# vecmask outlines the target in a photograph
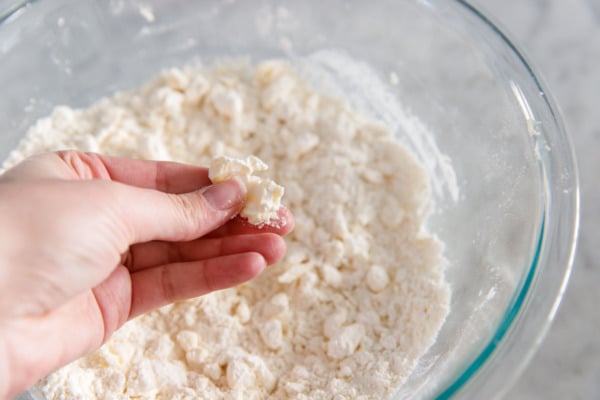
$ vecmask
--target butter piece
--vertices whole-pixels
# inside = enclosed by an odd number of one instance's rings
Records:
[[[254,173],[268,170],[268,165],[257,157],[251,155],[244,159],[236,159],[225,156],[215,158],[211,163],[209,170],[209,177],[212,182],[216,183],[235,178],[241,181],[247,188],[246,202],[240,213],[240,215],[248,220],[251,224],[261,226],[266,224],[271,225],[275,224],[280,221],[278,217],[278,211],[281,206],[281,199],[284,193],[284,188],[270,179],[257,176]]]

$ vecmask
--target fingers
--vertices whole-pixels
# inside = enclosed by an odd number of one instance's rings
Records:
[[[106,197],[105,189],[100,190],[96,196],[104,214],[108,208],[116,218],[115,224],[129,234],[129,244],[155,240],[180,241],[192,240],[210,232],[212,237],[268,232],[284,235],[293,229],[294,222],[291,213],[285,208],[281,208],[278,226],[266,225],[259,228],[238,217],[217,230],[239,212],[245,198],[245,188],[236,182],[210,185],[206,169],[177,163],[128,159],[102,156],[97,154],[72,151],[62,151],[32,157],[4,175],[2,179],[11,179],[12,175],[22,177],[115,181],[116,199]]]
[[[132,283],[132,298],[130,318],[155,308],[177,301],[199,296],[210,292],[234,286],[250,280],[260,274],[267,265],[265,260],[261,254],[253,252],[231,255],[194,262],[186,263],[176,263],[148,269],[136,272],[131,275]]]
[[[153,189],[168,193],[187,193],[211,184],[208,175],[208,170],[205,168],[172,162],[144,160],[114,157],[105,156],[94,153],[86,153],[70,150],[72,151],[60,151],[56,154],[75,174],[80,179],[107,179],[142,188]]]
[[[87,156],[94,156],[101,160],[107,172],[112,180],[139,187],[154,189],[168,193],[185,193],[197,190],[203,187],[211,184],[208,174],[207,168],[188,165],[174,162],[141,160],[111,157],[93,154]]]
[[[143,160],[103,156],[95,153],[88,153],[72,150],[39,154],[28,158],[4,174],[6,180],[16,176],[20,179],[37,179],[44,178],[89,180],[94,179],[111,180],[142,188],[153,189],[168,193],[185,193],[197,190],[211,184],[206,168],[172,162]]]
[[[239,217],[233,219],[217,229],[209,233],[206,237],[220,237],[234,235],[240,235],[269,232],[284,236],[293,230],[295,222],[293,215],[287,208],[281,207],[278,211],[278,220],[272,225],[268,225],[258,226],[250,224],[246,219]]]
[[[103,323],[103,330],[100,344],[103,343],[109,338],[112,333],[126,322],[130,312],[132,287],[130,273],[125,267],[121,265],[116,268],[102,283],[93,288],[91,292],[97,304],[98,310],[101,314]]]
[[[257,234],[198,239],[193,241],[180,243],[166,242],[152,242],[139,244],[131,247],[127,264],[132,272],[155,266],[174,263],[195,261],[248,252],[256,252],[262,255],[267,264],[272,264],[280,260],[286,252],[285,240],[279,235],[272,233],[260,233]]]
[[[242,206],[245,198],[245,187],[235,180],[230,180],[209,186],[198,191],[182,194],[168,194],[155,190],[141,189],[126,185],[121,185],[114,189],[114,198],[108,204],[114,213],[113,223],[125,230],[130,244],[156,240],[173,241],[189,241],[204,235],[222,225],[238,213]]]

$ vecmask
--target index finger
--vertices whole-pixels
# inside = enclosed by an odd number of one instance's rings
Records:
[[[112,180],[138,187],[153,189],[168,193],[180,194],[190,192],[211,184],[208,174],[207,168],[184,164],[175,162],[132,159],[97,155],[104,165]]]

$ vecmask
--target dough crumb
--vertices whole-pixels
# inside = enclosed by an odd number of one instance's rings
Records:
[[[284,188],[270,179],[257,176],[254,173],[268,170],[268,165],[256,156],[249,156],[245,159],[236,159],[226,156],[222,156],[214,159],[211,163],[209,170],[209,177],[212,182],[216,183],[231,179],[237,179],[245,185],[247,190],[246,202],[240,213],[240,215],[248,220],[251,224],[260,226],[265,225],[277,225],[283,222],[278,216],[278,211],[281,206],[281,199],[284,194]]]
[[[385,289],[389,282],[389,277],[385,269],[378,265],[374,265],[369,268],[367,273],[366,280],[367,285],[370,290],[374,292],[380,292]]]

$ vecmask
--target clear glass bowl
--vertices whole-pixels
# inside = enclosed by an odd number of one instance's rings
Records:
[[[532,356],[554,316],[568,278],[575,247],[578,218],[578,182],[573,152],[555,107],[531,67],[497,27],[466,2],[453,0],[303,1],[131,1],[56,0],[51,2],[27,1],[0,6],[0,159],[4,159],[36,119],[46,115],[58,104],[81,107],[115,91],[137,86],[165,67],[182,65],[199,58],[208,63],[223,56],[246,56],[255,61],[276,56],[316,64],[340,83],[338,87],[357,107],[396,128],[395,99],[399,99],[427,128],[414,137],[397,137],[415,152],[430,172],[437,206],[428,226],[445,242],[449,264],[447,276],[452,288],[451,311],[437,339],[407,383],[398,392],[395,398],[495,398],[507,390]],[[346,75],[347,68],[354,68],[354,75]],[[332,62],[329,54],[341,55]]]

